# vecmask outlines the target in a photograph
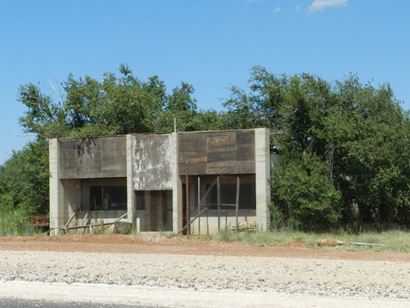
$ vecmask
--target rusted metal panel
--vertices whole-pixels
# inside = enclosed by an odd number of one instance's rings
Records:
[[[207,157],[206,153],[190,152],[180,152],[179,158],[179,162],[182,163],[197,164],[206,163],[207,161]]]
[[[236,161],[237,159],[237,151],[227,151],[225,152],[216,152],[208,153],[207,158],[207,162],[210,163],[215,162],[232,161]]]
[[[236,160],[241,161],[247,161],[254,160],[255,154],[255,149],[254,144],[250,144],[252,145],[238,145],[237,148],[237,153]]]
[[[239,145],[254,145],[255,139],[255,135],[254,130],[244,130],[242,131],[237,131],[236,134],[236,143]]]
[[[254,174],[255,172],[255,161],[240,161],[240,162],[236,164],[236,174]]]
[[[207,168],[207,174],[235,174],[236,172],[236,162],[234,161],[224,161],[222,162],[216,162],[208,163]]]
[[[80,139],[60,139],[60,179],[100,178],[107,177],[126,177],[126,140],[122,135],[117,137],[94,138]]]
[[[219,152],[236,151],[236,132],[219,132],[217,133],[208,133],[207,140],[207,144],[206,146],[207,152]]]
[[[179,133],[178,138],[179,171],[180,175],[184,175],[186,171],[186,165],[189,164],[189,175],[195,175],[218,174],[238,174],[236,173],[250,174],[255,172],[255,135],[253,130],[236,130],[232,131]]]
[[[188,152],[197,153],[203,153],[205,156],[206,150],[206,134],[202,133],[190,134],[179,134],[178,139],[178,143],[179,151],[182,153]]]
[[[117,139],[111,138],[103,138],[102,141],[102,162],[101,168],[103,177],[115,177],[119,170],[124,166],[126,166],[126,155],[118,155],[118,153],[125,153],[124,144],[115,140]]]
[[[196,175],[207,174],[207,164],[205,163],[201,163],[199,164],[188,164],[189,165],[188,172],[191,175]],[[181,175],[186,173],[187,164],[182,164],[181,163],[179,168],[180,168],[179,172]]]

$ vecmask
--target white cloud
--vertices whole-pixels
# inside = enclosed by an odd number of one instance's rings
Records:
[[[282,10],[283,9],[279,6],[277,6],[273,8],[272,13],[275,15],[281,12]]]
[[[329,8],[340,8],[346,6],[348,2],[348,0],[314,0],[312,4],[310,5],[309,9],[312,13],[316,12]]]

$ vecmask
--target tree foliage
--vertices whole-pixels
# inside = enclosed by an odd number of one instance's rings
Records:
[[[328,229],[341,227],[368,226],[375,228],[398,226],[408,227],[410,222],[409,208],[410,196],[410,145],[409,141],[410,125],[408,114],[402,110],[389,85],[383,85],[377,88],[369,84],[361,84],[357,77],[351,76],[345,80],[331,84],[317,77],[308,74],[276,77],[258,66],[252,73],[249,93],[234,91],[232,100],[228,101],[229,106],[236,112],[235,117],[243,119],[254,118],[254,126],[270,127],[272,134],[272,144],[275,145],[280,158],[272,173],[272,192],[275,210],[279,210],[288,226],[303,229]]]
[[[202,126],[202,112],[206,115],[203,120],[208,121],[213,112],[209,111],[205,112],[198,111],[196,101],[193,97],[194,88],[190,85],[183,82],[168,94],[165,84],[156,76],[151,77],[146,81],[139,80],[127,66],[121,66],[119,77],[111,72],[104,75],[101,82],[87,76],[76,79],[71,75],[61,84],[65,94],[58,102],[54,102],[50,97],[43,94],[37,85],[29,84],[21,87],[19,93],[19,100],[27,107],[27,111],[20,121],[26,131],[35,134],[40,138],[46,138],[67,136],[74,137],[102,136],[131,133],[160,132],[172,132],[174,124],[174,118],[176,119],[178,130],[194,130]]]
[[[48,211],[47,205],[48,203],[48,181],[49,177],[48,166],[48,146],[44,139],[35,142],[31,142],[20,151],[14,153],[10,159],[0,168],[0,207],[21,207],[32,213],[37,212],[44,214]]]
[[[215,129],[219,128],[219,114],[213,110],[199,111],[193,95],[194,89],[192,85],[183,82],[177,87],[168,92],[164,83],[156,76],[151,77],[144,81],[139,80],[127,66],[122,65],[119,70],[119,74],[106,73],[100,81],[87,76],[76,79],[71,74],[61,85],[63,94],[56,100],[42,92],[39,86],[32,83],[19,87],[19,101],[26,106],[26,113],[21,117],[20,122],[26,132],[36,135],[35,140],[31,142],[22,150],[16,153],[0,168],[0,194],[9,196],[8,200],[16,207],[20,205],[45,214],[48,210],[48,180],[49,176],[47,139],[57,137],[84,137],[107,136],[131,133],[145,133],[149,132],[168,133],[174,131],[174,118],[179,131]]]

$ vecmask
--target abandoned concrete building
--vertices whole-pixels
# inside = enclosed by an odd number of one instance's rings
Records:
[[[132,134],[120,136],[85,139],[51,139],[49,143],[50,161],[50,226],[54,234],[68,226],[77,227],[109,223],[122,219],[131,224],[137,232],[170,231],[176,233],[184,231],[193,234],[213,234],[228,228],[236,228],[243,223],[252,224],[260,230],[265,231],[269,228],[270,182],[270,161],[269,130],[262,128],[257,129],[221,131],[183,132],[167,134]]]

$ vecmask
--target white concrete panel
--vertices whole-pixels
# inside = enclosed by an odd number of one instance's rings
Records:
[[[135,195],[133,187],[133,160],[132,162],[133,154],[133,139],[132,135],[126,135],[126,169],[127,179],[127,221],[131,223],[138,233],[138,225],[136,222],[136,212]]]
[[[182,188],[179,178],[179,174],[178,151],[178,133],[175,132],[171,134],[171,158],[172,180],[172,210],[173,232],[176,234],[181,229],[181,225],[182,221],[181,220],[180,197],[181,197],[180,193]]]
[[[59,143],[58,139],[49,139],[49,155],[50,177],[49,183],[50,213],[50,226],[51,230],[50,234],[53,235],[59,233],[56,229],[63,225],[65,219],[64,214],[64,209],[63,205],[64,203],[62,182],[59,180],[60,164],[60,150]]]
[[[171,135],[167,134],[161,135],[156,134],[148,135],[139,134],[135,135],[132,135],[132,155],[133,183],[134,190],[168,190],[172,189],[172,170],[171,166],[172,152],[172,146]]]
[[[271,201],[270,186],[270,158],[269,135],[269,130],[264,128],[255,129],[255,160],[256,182],[256,216],[257,228],[261,231],[268,231],[270,227],[270,214],[269,209]]]

